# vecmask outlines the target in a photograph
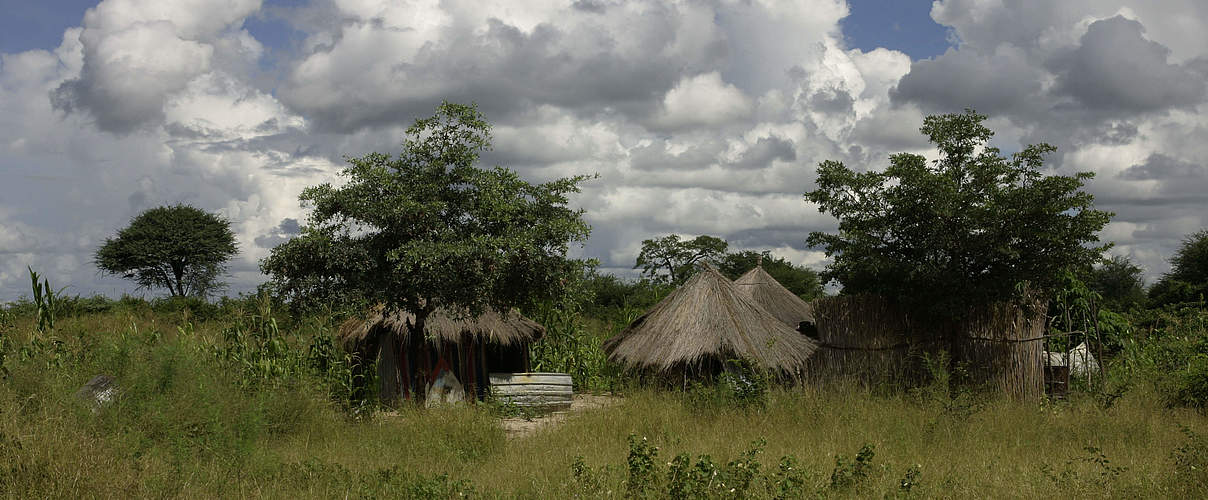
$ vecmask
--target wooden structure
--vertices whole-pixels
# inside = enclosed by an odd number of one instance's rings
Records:
[[[551,411],[569,409],[572,403],[573,387],[571,375],[563,373],[491,373],[489,377],[491,392],[498,400],[521,407],[536,409],[542,411]]]
[[[1024,305],[1003,303],[972,310],[959,322],[944,324],[925,323],[882,297],[866,295],[825,297],[812,303],[820,350],[809,362],[805,371],[807,379],[822,383],[840,379],[853,379],[868,385],[882,384],[913,385],[926,381],[925,356],[936,356],[942,350],[950,353],[950,361],[967,367],[973,383],[1017,399],[1036,399],[1044,394],[1043,343],[1045,324],[1045,305],[1037,300]]]
[[[921,381],[924,374],[920,356],[925,348],[932,349],[943,346],[930,345],[904,312],[881,297],[869,295],[826,297],[812,303],[820,350],[809,362],[805,371],[807,378],[815,382],[826,382],[842,379],[852,379],[867,385],[887,383],[908,385]]]
[[[440,308],[432,312],[425,321],[422,335],[414,334],[416,317],[407,311],[386,312],[384,307],[379,305],[371,310],[365,319],[354,318],[347,321],[340,327],[340,338],[346,350],[355,353],[364,360],[376,359],[380,398],[387,402],[403,399],[423,399],[425,389],[444,370],[450,371],[461,384],[466,395],[481,398],[486,396],[492,372],[527,372],[529,368],[529,345],[544,334],[545,328],[514,311],[504,314],[488,310],[474,318],[464,312],[456,314]]]

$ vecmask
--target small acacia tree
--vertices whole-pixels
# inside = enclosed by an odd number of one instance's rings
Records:
[[[587,176],[564,178],[541,184],[528,183],[506,168],[481,169],[476,165],[480,152],[490,148],[489,125],[475,107],[444,102],[432,117],[420,119],[407,129],[402,151],[397,157],[376,153],[348,160],[349,165],[342,173],[349,182],[338,187],[326,183],[305,189],[299,198],[312,210],[300,236],[274,248],[261,266],[278,292],[298,301],[374,302],[416,314],[416,330],[422,332],[425,319],[439,306],[478,314],[488,307],[501,311],[563,293],[583,264],[566,258],[569,242],[584,242],[590,232],[580,210],[567,209],[568,197]]]
[[[805,199],[839,219],[839,233],[812,232],[807,243],[822,247],[833,260],[822,275],[825,280],[838,280],[846,293],[879,293],[940,316],[958,316],[974,305],[1013,298],[1023,283],[1036,290],[1053,290],[1065,270],[1088,270],[1107,246],[1098,244],[1098,234],[1113,214],[1093,209],[1093,196],[1080,189],[1092,173],[1079,173],[1072,176],[1046,175],[1041,171],[1044,155],[1056,149],[1048,144],[1030,145],[1008,158],[987,144],[993,133],[982,124],[986,117],[968,109],[963,113],[927,116],[921,129],[940,152],[939,158],[930,162],[920,155],[902,153],[891,155],[888,169],[858,173],[833,160],[820,163],[816,189],[805,194]]]
[[[133,218],[127,227],[119,231],[116,237],[106,239],[95,253],[95,263],[101,271],[132,280],[143,288],[167,288],[172,296],[204,296],[223,286],[218,279],[225,271],[225,262],[237,252],[237,245],[228,220],[188,205],[174,205],[150,209]]]
[[[694,272],[694,264],[701,262],[710,262],[715,263],[725,256],[728,244],[725,240],[705,234],[689,240],[682,240],[676,233],[664,237],[644,240],[633,269],[641,268],[643,276],[654,282],[677,285],[684,283]]]

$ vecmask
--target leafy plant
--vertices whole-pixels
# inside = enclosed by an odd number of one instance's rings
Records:
[[[1020,283],[1030,283],[1032,290],[1055,290],[1061,270],[1090,268],[1106,246],[1098,245],[1098,234],[1113,214],[1093,209],[1093,196],[1082,190],[1083,183],[1094,175],[1086,171],[1072,176],[1046,175],[1043,170],[1044,156],[1056,150],[1048,144],[1030,145],[1008,158],[988,143],[994,133],[982,124],[987,117],[968,109],[964,113],[928,116],[920,130],[941,153],[932,162],[920,155],[905,153],[891,154],[889,167],[883,171],[856,172],[839,162],[825,161],[818,166],[817,188],[804,194],[806,199],[840,220],[838,233],[812,232],[807,241],[812,246],[821,246],[832,260],[821,277],[842,283],[845,293],[877,293],[901,302],[916,310],[943,319],[961,315],[973,306],[1014,299]]]
[[[872,445],[864,444],[852,460],[841,454],[835,456],[835,465],[830,476],[829,487],[833,490],[841,490],[860,485],[868,476],[875,453]]]
[[[65,287],[55,291],[50,285],[48,280],[44,278],[39,282],[40,275],[29,266],[29,272],[32,285],[33,302],[36,309],[37,331],[46,331],[55,329],[55,322],[60,303],[61,294]]]

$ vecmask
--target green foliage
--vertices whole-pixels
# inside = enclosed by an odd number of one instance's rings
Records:
[[[1146,298],[1143,279],[1144,271],[1125,256],[1114,256],[1103,260],[1092,269],[1086,280],[1087,287],[1101,296],[1103,307],[1116,311],[1123,311],[1144,306]]]
[[[1126,318],[1116,312],[1100,307],[1104,300],[1100,293],[1096,291],[1080,280],[1071,271],[1066,271],[1061,274],[1060,288],[1053,293],[1047,313],[1051,316],[1050,333],[1053,337],[1049,339],[1047,349],[1051,351],[1066,351],[1085,341],[1097,357],[1101,352],[1116,353],[1123,347],[1123,343],[1132,335],[1132,326]]]
[[[695,273],[694,265],[701,262],[716,264],[725,256],[729,244],[724,240],[710,235],[701,235],[689,240],[682,240],[678,234],[671,234],[664,237],[644,240],[633,269],[641,268],[644,277],[654,282],[679,286]]]
[[[571,375],[577,391],[611,389],[619,380],[619,369],[608,363],[607,356],[603,349],[603,338],[589,332],[577,307],[567,304],[560,306],[553,303],[542,303],[528,311],[529,317],[547,328],[545,334],[540,341],[530,345],[530,358],[533,371],[567,373]]]
[[[1204,300],[1208,295],[1208,228],[1186,236],[1171,260],[1171,270],[1162,276],[1149,291],[1150,302],[1156,306],[1171,304],[1193,304],[1203,307]]]
[[[1187,498],[1203,498],[1205,493],[1208,493],[1208,439],[1185,425],[1179,425],[1179,429],[1186,437],[1186,441],[1175,449],[1172,454],[1175,470],[1172,480],[1180,497]]]
[[[264,382],[275,382],[285,378],[298,375],[303,365],[300,351],[292,348],[278,326],[276,319],[272,315],[271,302],[266,295],[255,313],[248,315],[241,314],[236,316],[232,325],[223,331],[223,343],[211,348],[214,356],[235,368],[241,375],[238,379],[242,387],[249,388]]]
[[[632,434],[628,437],[629,451],[626,461],[627,465],[626,496],[630,498],[643,498],[648,496],[657,480],[657,471],[658,467],[655,461],[659,448],[649,443],[646,437],[639,438]]]
[[[261,265],[277,292],[292,300],[311,304],[377,302],[414,312],[422,319],[437,306],[469,309],[474,314],[486,308],[504,310],[563,295],[569,279],[581,271],[583,263],[565,258],[570,242],[583,242],[590,231],[580,211],[567,208],[568,197],[587,176],[575,176],[532,185],[515,172],[504,168],[483,169],[477,166],[480,152],[490,148],[490,126],[475,107],[444,102],[434,116],[417,120],[408,130],[399,156],[376,153],[348,160],[349,166],[341,173],[348,181],[340,186],[323,184],[305,189],[300,198],[311,211],[301,235],[273,249]]]
[[[132,280],[142,288],[167,288],[173,296],[205,296],[223,287],[218,278],[225,272],[225,262],[237,252],[237,245],[229,221],[221,217],[187,205],[175,205],[150,209],[133,218],[128,226],[118,232],[116,238],[107,238],[95,253],[96,266],[102,271]]]
[[[829,488],[833,490],[843,490],[859,486],[868,478],[874,456],[874,446],[865,443],[852,460],[841,454],[835,456],[835,464],[830,476]]]
[[[993,133],[981,123],[987,118],[969,109],[964,113],[927,116],[921,130],[940,151],[940,157],[930,163],[920,155],[901,153],[890,156],[890,166],[884,171],[856,172],[833,160],[819,165],[816,189],[805,194],[805,199],[839,219],[838,234],[811,232],[807,243],[822,247],[833,260],[822,274],[823,280],[838,280],[845,293],[879,293],[939,317],[958,315],[973,305],[1015,298],[1020,282],[1042,291],[1056,289],[1061,270],[1089,268],[1105,247],[1094,244],[1112,214],[1093,209],[1093,196],[1080,189],[1092,173],[1064,176],[1043,174],[1043,157],[1056,149],[1046,144],[1030,145],[1008,158],[987,144]]]
[[[1129,383],[1136,382],[1151,385],[1169,406],[1178,406],[1203,408],[1208,407],[1208,311],[1197,308],[1185,308],[1173,310],[1157,310],[1133,319],[1139,326],[1138,331],[1144,331],[1145,335],[1135,334],[1125,340],[1114,364],[1112,376]]]
[[[37,327],[38,331],[54,330],[57,313],[60,308],[60,301],[61,293],[66,287],[56,291],[50,286],[48,280],[44,279],[39,283],[39,274],[28,267],[32,285],[33,303],[36,308]]]
[[[1197,352],[1191,358],[1184,369],[1179,372],[1175,384],[1173,398],[1173,403],[1180,406],[1199,408],[1208,408],[1208,352]]]
[[[771,375],[747,360],[739,359],[726,360],[724,369],[714,380],[706,382],[694,382],[685,395],[684,400],[687,406],[698,412],[713,413],[730,409],[745,411],[760,410],[766,406],[772,384]]]
[[[806,301],[810,301],[823,296],[823,287],[816,272],[804,266],[798,266],[781,257],[775,256],[768,251],[758,252],[747,250],[727,254],[718,264],[718,270],[732,280],[736,279],[761,263],[764,270],[787,289]]]
[[[1122,473],[1126,471],[1126,467],[1114,466],[1100,448],[1092,445],[1082,447],[1086,454],[1073,457],[1066,461],[1063,467],[1059,470],[1048,464],[1042,464],[1041,469],[1043,474],[1055,483],[1065,485],[1077,489],[1097,488],[1104,489],[1116,481]]]

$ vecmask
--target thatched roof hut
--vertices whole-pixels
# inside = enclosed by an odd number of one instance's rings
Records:
[[[742,292],[778,319],[796,329],[802,322],[814,323],[814,314],[810,305],[782,285],[763,269],[761,265],[758,265],[734,281],[734,285]]]
[[[452,314],[447,309],[437,309],[426,318],[424,331],[432,342],[441,341],[459,343],[468,335],[484,342],[508,346],[536,341],[544,335],[545,327],[512,310],[507,315],[488,309],[476,317],[470,317],[468,313]],[[387,314],[384,305],[379,305],[371,309],[365,318],[349,318],[339,328],[339,339],[344,346],[349,349],[368,340],[372,332],[379,331],[378,327],[396,333],[405,343],[410,330],[410,325],[414,325],[416,318],[412,312],[400,310]]]
[[[426,318],[423,338],[410,333],[416,321],[415,315],[407,311],[388,312],[384,306],[378,305],[370,310],[366,318],[352,318],[343,323],[339,331],[339,340],[346,350],[356,354],[363,360],[376,359],[380,398],[385,401],[422,397],[438,376],[446,371],[453,374],[456,382],[465,388],[464,394],[484,397],[489,383],[489,374],[496,372],[524,372],[529,370],[529,345],[543,336],[546,328],[514,311],[503,314],[490,309],[473,318],[467,313],[455,314],[445,309],[437,309]]]
[[[815,343],[785,324],[744,295],[728,279],[710,267],[705,266],[700,272],[617,335],[607,340],[604,346],[611,360],[639,368],[670,370],[680,366],[690,368],[709,362],[737,358],[746,359],[765,369],[796,374],[815,350]]]

